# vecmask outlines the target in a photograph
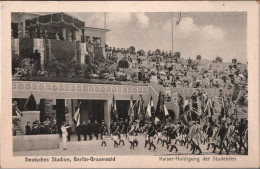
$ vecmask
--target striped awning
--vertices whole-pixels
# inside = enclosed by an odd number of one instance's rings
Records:
[[[25,25],[27,29],[31,28],[32,27],[43,25],[57,25],[64,24],[68,26],[72,26],[74,28],[80,30],[78,29],[83,29],[85,26],[85,22],[82,21],[67,14],[63,13],[56,13],[54,14],[50,14],[41,16],[37,16],[37,17],[31,19],[25,20]]]

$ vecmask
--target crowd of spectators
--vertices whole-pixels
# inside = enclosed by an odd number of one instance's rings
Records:
[[[137,52],[131,52],[130,47],[129,49],[110,47],[106,47],[106,56],[108,59],[118,63],[119,64],[120,60],[126,60],[129,65],[129,69],[136,69],[137,75],[137,79],[143,83],[147,83],[154,82],[165,87],[177,87],[200,88],[212,88],[219,89],[217,88],[230,89],[234,87],[234,86],[242,90],[247,90],[247,78],[248,80],[247,64],[238,63],[236,59],[232,59],[232,63],[224,63],[221,58],[211,61],[205,60],[201,60],[201,56],[196,58],[195,60],[190,59],[184,59],[180,57],[180,52],[175,52],[174,54],[170,50],[169,52],[148,51],[147,54],[141,50]],[[130,78],[133,75],[119,69],[113,74],[117,74],[122,71],[126,77],[128,73]]]
[[[58,133],[58,129],[56,124],[56,120],[54,119],[51,121],[47,118],[44,122],[34,121],[32,125],[30,121],[27,121],[27,125],[25,127],[25,133],[26,135],[30,135],[47,134],[56,134]]]

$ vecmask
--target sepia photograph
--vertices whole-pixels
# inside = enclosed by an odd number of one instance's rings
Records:
[[[13,148],[14,155],[105,155],[194,155],[217,154],[248,155],[248,86],[248,73],[246,39],[247,12],[197,12],[107,13],[35,13],[13,12],[11,17],[12,41],[12,88],[13,96],[12,100]]]
[[[195,3],[193,8],[186,3],[132,2],[109,2],[102,4],[98,2],[61,2],[37,3],[12,2],[10,6],[3,5],[2,22],[3,27],[2,34],[2,76],[1,123],[2,127],[1,140],[1,151],[7,153],[1,156],[1,163],[6,166],[35,167],[107,167],[111,168],[126,167],[227,167],[258,166],[259,162],[259,111],[259,72],[257,64],[259,60],[259,42],[256,40],[260,32],[254,18],[259,18],[256,8],[248,9],[255,4],[242,2],[237,4],[213,2]],[[27,8],[22,10],[23,3]]]

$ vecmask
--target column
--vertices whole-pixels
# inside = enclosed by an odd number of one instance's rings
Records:
[[[110,128],[111,118],[111,114],[110,116],[111,109],[112,99],[110,100],[106,100],[104,103],[104,118],[105,124],[106,124],[108,128],[108,132],[110,133]]]
[[[67,32],[66,28],[62,28],[62,35],[65,41],[67,40]]]
[[[68,113],[68,120],[71,125],[73,123],[72,118],[73,118],[72,113],[72,99],[65,99],[65,105],[67,109]]]

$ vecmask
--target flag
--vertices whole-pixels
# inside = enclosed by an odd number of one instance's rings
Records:
[[[220,114],[221,118],[227,119],[226,118],[225,106],[224,97],[221,98],[221,103],[222,105]]]
[[[206,104],[204,108],[204,111],[202,108],[203,111],[202,116],[202,118],[207,117],[208,117],[211,122],[213,122],[213,119],[212,118],[214,113],[211,99],[208,98]]]
[[[130,103],[128,111],[128,116],[134,118],[134,114],[133,103],[133,98],[131,95],[130,102]]]
[[[158,100],[157,105],[157,106],[155,114],[156,118],[157,116],[161,121],[164,116],[164,99],[162,95],[162,91],[161,93],[160,91]]]
[[[159,118],[155,117],[155,119],[154,123],[156,124],[161,120]]]
[[[81,102],[80,102],[76,112],[75,113],[73,119],[74,122],[76,122],[76,127],[80,125],[80,108]]]
[[[168,116],[169,114],[165,104],[164,105],[164,112],[165,116]]]
[[[150,106],[151,108],[150,107],[151,111],[151,116],[155,116],[155,110],[152,96],[151,94]]]
[[[181,12],[179,12],[178,15],[176,22],[176,25],[180,25],[179,24],[181,20]]]
[[[138,110],[137,114],[140,120],[143,120],[145,115],[144,112],[144,101],[142,95],[140,95],[139,98]]]
[[[184,102],[184,112],[190,110],[190,103],[188,97]]]
[[[146,118],[151,118],[152,117],[151,110],[151,101],[149,101],[148,104],[146,114]]]
[[[118,119],[118,115],[117,111],[116,102],[114,95],[113,96],[111,108],[111,112],[112,118],[113,120],[117,120]]]

